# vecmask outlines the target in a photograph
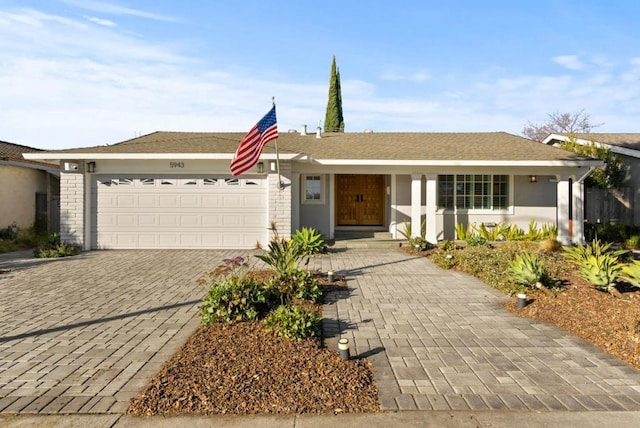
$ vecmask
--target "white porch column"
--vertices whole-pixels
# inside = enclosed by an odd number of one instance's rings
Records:
[[[437,208],[437,174],[427,174],[426,177],[427,181],[426,182],[426,234],[425,239],[429,242],[435,244],[437,241],[437,220],[436,216]]]
[[[411,175],[412,180],[411,185],[411,223],[412,237],[419,237],[421,230],[421,211],[422,189],[422,174],[415,173]]]
[[[557,216],[558,240],[564,245],[569,245],[571,241],[569,234],[569,205],[571,202],[569,196],[569,182],[567,178],[562,178],[558,180],[557,187]]]
[[[573,219],[572,226],[573,233],[571,239],[574,244],[585,244],[584,233],[584,182],[574,182],[572,186]]]
[[[397,178],[396,174],[391,174],[390,179],[390,209],[391,207],[390,216],[390,221],[389,230],[392,235],[392,239],[398,239],[397,211],[397,194],[396,190],[397,182]]]

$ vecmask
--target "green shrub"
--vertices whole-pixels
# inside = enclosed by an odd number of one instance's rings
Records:
[[[413,236],[414,234],[412,228],[411,223],[406,220],[403,222],[404,230],[399,231],[407,240],[410,248],[415,251],[424,251],[430,249],[435,246],[426,240],[426,220],[422,220],[420,227],[420,232],[419,236]]]
[[[54,258],[72,256],[79,254],[81,251],[81,247],[73,244],[62,242],[59,233],[52,233],[47,235],[43,243],[34,250],[34,256],[37,258]]]
[[[454,250],[456,247],[455,242],[450,240],[445,240],[440,243],[439,248],[443,250],[443,251],[447,251]]]
[[[273,331],[280,336],[291,339],[300,340],[313,336],[317,336],[319,333],[321,318],[314,314],[297,305],[281,305],[267,316],[264,321],[267,328]]]
[[[247,320],[257,320],[260,314],[268,311],[269,293],[262,284],[257,283],[249,274],[250,273],[248,265],[243,257],[238,256],[230,259],[225,259],[211,271],[204,274],[197,282],[208,289],[200,309],[203,324],[211,324],[217,322],[225,322]]]
[[[465,240],[468,245],[473,247],[476,246],[483,246],[488,247],[489,243],[486,238],[483,237],[478,235],[472,235]]]
[[[17,244],[12,240],[8,240],[0,239],[0,253],[5,253],[17,251],[19,248]]]
[[[0,229],[0,240],[14,241],[17,240],[18,228],[15,222],[3,229]]]
[[[301,229],[297,230],[292,237],[292,241],[297,245],[302,256],[306,255],[307,256],[320,253],[324,250],[324,240],[321,234],[316,229],[304,227]]]
[[[279,300],[282,305],[290,303],[295,298],[316,301],[321,297],[322,292],[318,285],[317,281],[310,272],[299,268],[295,268],[288,272],[277,275],[270,279],[265,287],[269,290],[270,295]]]
[[[442,268],[447,269],[451,269],[456,266],[457,262],[455,255],[455,249],[446,250],[443,248],[439,248],[437,251],[433,252],[430,256],[431,261]]]
[[[629,248],[640,248],[640,235],[632,235],[625,241],[625,245]]]
[[[508,273],[515,282],[522,285],[533,288],[540,282],[544,272],[539,258],[531,253],[516,253],[513,260],[510,263],[508,267]]]
[[[266,310],[267,296],[263,287],[252,280],[247,278],[230,277],[211,285],[201,307],[201,317],[204,325],[220,322],[224,322],[248,320],[257,320],[261,312]]]

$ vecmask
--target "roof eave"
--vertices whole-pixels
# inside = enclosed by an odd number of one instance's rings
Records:
[[[354,159],[314,159],[314,163],[324,165],[331,165],[335,166],[348,165],[379,166],[479,166],[533,166],[537,167],[548,166],[554,167],[561,166],[581,167],[584,166],[603,166],[604,162],[600,160],[396,160],[374,159],[370,160]]]
[[[58,168],[53,165],[49,166],[41,164],[42,163],[23,162],[16,160],[8,159],[10,160],[4,160],[0,159],[0,165],[4,165],[24,168],[37,170],[46,172],[55,175],[59,176],[60,172],[59,168]]]
[[[160,160],[172,159],[209,160],[229,160],[233,159],[234,153],[80,153],[58,152],[47,152],[43,153],[24,153],[26,159],[41,160],[91,160],[151,160],[155,159]],[[307,159],[309,156],[303,153],[285,154],[280,153],[279,158],[283,160],[296,160]],[[259,158],[267,160],[276,160],[276,153],[263,153]]]
[[[601,147],[609,150],[614,153],[636,158],[640,158],[640,151],[638,150],[618,146],[599,142],[594,140],[589,140],[581,138],[574,138],[575,142],[582,145],[585,145],[593,143],[596,147]],[[552,134],[543,140],[543,144],[552,145],[558,142],[567,142],[571,141],[571,138],[567,136],[558,134]]]

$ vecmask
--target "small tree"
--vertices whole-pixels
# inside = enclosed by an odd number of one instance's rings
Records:
[[[325,117],[324,128],[325,132],[344,132],[344,123],[342,107],[342,102],[340,78],[340,74],[336,64],[336,60],[334,55],[331,68],[328,100]]]
[[[587,144],[581,144],[577,142],[575,136],[571,135],[569,141],[560,143],[561,148],[591,157],[603,160],[606,163],[604,169],[598,168],[588,177],[585,182],[588,187],[607,188],[617,188],[621,186],[626,176],[627,168],[622,161],[620,157],[607,148],[597,145],[592,141]]]
[[[574,113],[561,113],[557,111],[548,115],[548,119],[545,123],[539,124],[535,124],[529,121],[523,130],[523,135],[532,140],[541,142],[549,135],[555,133],[571,134],[582,133],[590,133],[592,129],[601,126],[602,123],[595,124],[591,122],[591,116],[582,110]]]

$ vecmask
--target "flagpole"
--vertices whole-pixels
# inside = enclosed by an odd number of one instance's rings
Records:
[[[282,190],[283,188],[280,172],[279,153],[278,148],[277,137],[275,140],[276,160],[276,168],[278,176],[279,185],[279,189]],[[276,97],[272,96],[272,106],[276,107],[275,106],[275,98]]]

